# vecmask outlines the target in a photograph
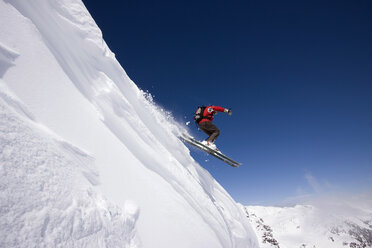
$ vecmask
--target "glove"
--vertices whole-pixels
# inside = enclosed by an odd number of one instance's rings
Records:
[[[225,109],[224,112],[229,113],[227,114],[232,115],[232,111],[229,109]]]

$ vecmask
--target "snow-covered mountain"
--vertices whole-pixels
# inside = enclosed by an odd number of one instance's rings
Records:
[[[101,32],[80,0],[0,0],[0,247],[178,247],[211,247],[215,248],[258,247],[257,238],[244,212],[211,175],[193,160],[184,144],[178,140],[177,135],[184,131],[161,109],[131,81],[103,40]]]
[[[372,247],[372,208],[366,208],[361,206],[356,202],[348,206],[347,210],[336,202],[329,209],[322,206],[306,205],[297,205],[294,207],[273,207],[251,206],[243,207],[247,217],[254,227],[259,240],[261,248],[341,248],[343,247],[360,248]]]

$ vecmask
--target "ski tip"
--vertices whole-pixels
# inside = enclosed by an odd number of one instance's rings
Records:
[[[240,167],[242,164],[233,164],[235,165],[230,165],[236,168]]]

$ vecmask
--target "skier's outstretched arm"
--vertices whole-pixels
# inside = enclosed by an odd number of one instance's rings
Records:
[[[230,116],[232,113],[233,112],[229,109],[217,106],[211,106],[214,111],[223,112],[228,113]]]

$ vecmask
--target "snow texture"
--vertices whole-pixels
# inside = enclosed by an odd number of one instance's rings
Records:
[[[182,132],[186,131],[182,126],[174,122],[170,114],[156,105],[149,94],[142,91],[131,81],[103,40],[101,32],[80,0],[0,0],[0,236],[0,247],[186,247],[232,247],[258,247],[257,239],[244,212],[210,174],[192,159],[189,151],[177,137]]]

